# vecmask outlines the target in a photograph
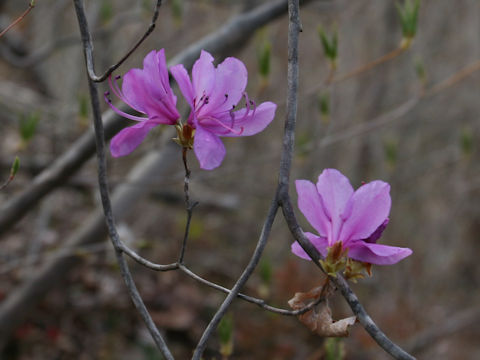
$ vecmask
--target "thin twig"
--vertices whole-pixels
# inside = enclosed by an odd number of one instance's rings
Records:
[[[109,67],[102,75],[98,76],[95,73],[94,67],[93,50],[93,45],[91,39],[87,48],[85,48],[86,54],[87,67],[88,75],[91,80],[95,82],[102,82],[106,80],[115,70],[123,64],[143,42],[153,31],[155,27],[162,1],[163,0],[157,0],[153,16],[150,24],[146,31],[142,36],[126,54],[117,62]],[[81,20],[86,23],[86,18]]]
[[[98,179],[102,204],[109,235],[115,250],[118,263],[120,267],[121,273],[133,302],[145,323],[155,343],[162,354],[168,360],[173,360],[173,356],[167,346],[164,340],[153,321],[137,289],[127,263],[123,255],[123,248],[116,229],[109,193],[107,181],[104,132],[100,108],[97,85],[93,80],[89,78],[88,83],[93,115],[97,153]],[[88,73],[89,57],[90,61],[91,70],[94,71],[92,44],[82,0],[74,0],[75,8],[81,34],[86,64]]]
[[[264,309],[271,312],[282,315],[289,316],[296,316],[301,315],[307,312],[317,305],[326,299],[324,297],[320,297],[315,301],[300,309],[296,310],[288,310],[275,307],[266,304],[264,300],[253,297],[240,293],[236,296],[248,302],[255,304]],[[229,295],[232,291],[224,287],[215,283],[209,281],[201,277],[189,269],[184,265],[179,265],[179,269],[192,278],[208,286],[225,293]]]
[[[15,176],[10,175],[7,179],[7,180],[4,181],[4,183],[0,185],[0,191],[2,191],[4,189],[13,181],[14,177]]]
[[[123,242],[120,242],[120,248],[122,252],[129,256],[135,261],[141,265],[152,270],[165,272],[168,271],[176,270],[179,268],[179,264],[177,263],[166,264],[166,265],[154,263],[144,258],[124,244]]]
[[[470,64],[454,74],[443,81],[434,86],[428,91],[428,95],[433,95],[446,89],[456,84],[480,69],[480,61],[476,61]]]
[[[66,35],[53,40],[45,44],[35,51],[27,55],[18,55],[6,46],[0,46],[0,54],[5,61],[6,61],[12,66],[19,68],[26,68],[38,65],[60,50],[72,46],[78,46],[78,34],[73,33],[73,34]],[[133,22],[139,22],[140,20],[139,12],[134,12],[130,11],[120,14],[113,19],[104,27],[92,31],[92,36],[97,40],[107,38],[111,33],[118,32],[121,27],[131,24]]]
[[[377,66],[393,59],[397,57],[407,50],[409,48],[404,46],[400,46],[388,53],[376,59],[353,70],[352,71],[337,78],[334,78],[329,81],[330,85],[332,83],[336,84],[357,76]]]
[[[464,309],[456,313],[446,315],[435,325],[419,333],[415,333],[405,347],[412,353],[419,353],[427,349],[436,342],[444,338],[457,334],[461,331],[473,325],[476,325],[480,319],[480,307],[477,305],[470,308]]]
[[[253,272],[260,259],[267,242],[278,208],[278,195],[276,194],[272,202],[266,219],[263,226],[262,231],[253,254],[248,264],[239,278],[234,285],[230,292],[213,317],[202,335],[202,336],[195,349],[192,360],[200,360],[206,346],[208,340],[217,327],[220,321],[227,311],[232,302],[238,295],[241,289]]]
[[[27,9],[14,21],[1,32],[0,33],[0,38],[5,34],[14,26],[22,20],[35,6],[35,0],[31,0],[29,4]]]

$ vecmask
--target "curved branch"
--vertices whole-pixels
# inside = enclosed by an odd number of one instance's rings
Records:
[[[219,308],[214,316],[209,323],[195,349],[192,359],[195,360],[200,360],[206,346],[206,344],[213,332],[217,327],[220,321],[227,311],[232,302],[238,295],[241,289],[253,272],[260,259],[267,242],[278,208],[278,192],[276,193],[271,205],[262,229],[262,231],[253,254],[248,264],[226,298]]]
[[[240,290],[253,272],[261,256],[265,246],[279,206],[281,193],[288,189],[289,177],[293,153],[294,130],[297,105],[296,97],[298,82],[298,32],[300,28],[299,22],[292,22],[292,8],[296,7],[298,12],[299,0],[296,0],[296,6],[289,0],[288,7],[290,21],[289,22],[288,79],[289,90],[287,96],[287,118],[285,122],[285,129],[279,171],[279,178],[276,192],[263,226],[262,232],[258,241],[257,246],[247,266],[235,284],[230,293],[217,311],[204,332],[196,348],[192,358],[194,360],[200,360],[209,338],[218,325],[233,300],[238,294]]]
[[[127,60],[130,56],[154,30],[157,19],[159,14],[159,10],[163,0],[157,0],[153,16],[150,24],[146,31],[143,35],[134,45],[119,61],[108,68],[102,75],[98,76],[95,73],[94,67],[93,46],[90,33],[82,33],[82,41],[84,45],[85,59],[86,57],[88,77],[95,82],[102,82],[108,78],[111,74]],[[84,11],[82,11],[80,1],[74,1],[76,11],[79,23],[83,24],[87,24],[87,20]]]
[[[117,232],[110,199],[107,181],[107,175],[105,151],[105,138],[102,120],[97,85],[90,77],[88,83],[94,122],[96,146],[97,150],[98,180],[100,191],[102,205],[109,235],[115,250],[118,263],[120,267],[121,273],[131,298],[134,304],[146,325],[158,349],[167,360],[172,360],[174,359],[164,340],[149,313],[137,289],[127,263],[123,255],[123,248]],[[81,34],[86,65],[88,72],[94,72],[93,55],[93,50],[89,31],[82,0],[74,0],[75,8]]]
[[[284,176],[280,179],[281,189],[280,203],[282,207],[283,213],[291,232],[302,247],[313,260],[316,265],[322,268],[319,262],[320,258],[320,254],[308,240],[304,235],[296,220],[290,200],[288,192],[288,174],[290,173],[291,159],[293,155],[297,102],[298,74],[298,35],[301,30],[299,14],[299,5],[298,0],[289,0],[289,61],[288,84],[287,109],[287,120],[285,126],[285,132],[282,156],[285,161]],[[340,274],[335,277],[329,277],[341,291],[342,294],[361,323],[373,339],[386,351],[396,359],[402,359],[410,360],[415,359],[391,341],[378,327],[368,315],[356,296],[349,287],[347,282]]]
[[[274,307],[266,304],[264,300],[239,293],[236,296],[248,302],[255,304],[264,309],[271,312],[282,315],[291,316],[296,316],[301,315],[310,310],[321,302],[324,301],[324,297],[321,297],[315,301],[309,304],[303,308],[296,310],[287,310]],[[179,268],[186,274],[196,280],[208,286],[225,293],[230,295],[231,290],[219,285],[209,281],[199,276],[189,269],[184,265],[180,265]]]
[[[45,44],[35,51],[27,55],[17,55],[14,50],[10,50],[8,46],[0,45],[0,54],[5,61],[6,61],[12,66],[19,68],[26,68],[34,66],[46,60],[57,51],[63,48],[80,45],[78,41],[78,34],[74,34],[66,35]],[[119,30],[119,28],[139,19],[138,15],[134,12],[129,11],[118,15],[105,27],[92,31],[93,37],[97,40],[107,37],[111,33]]]

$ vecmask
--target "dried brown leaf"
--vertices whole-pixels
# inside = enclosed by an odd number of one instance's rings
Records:
[[[331,310],[325,300],[311,310],[303,314],[298,316],[299,320],[313,332],[322,337],[344,337],[348,336],[348,328],[355,323],[356,317],[354,316],[336,321],[333,320]],[[324,291],[322,287],[317,287],[305,293],[295,293],[294,297],[288,301],[288,303],[292,309],[297,310],[303,308],[313,301],[317,301],[322,294],[330,290]]]

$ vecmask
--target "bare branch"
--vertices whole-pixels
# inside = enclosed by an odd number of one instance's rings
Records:
[[[105,73],[99,76],[95,74],[94,66],[93,47],[90,33],[86,34],[82,34],[82,40],[84,44],[88,44],[85,49],[88,75],[91,80],[95,82],[102,82],[108,78],[115,70],[123,64],[128,58],[154,30],[156,21],[158,17],[160,8],[163,0],[157,0],[153,16],[150,24],[147,30],[137,42],[118,62],[109,67]],[[78,1],[74,1],[75,7],[79,18],[78,21],[82,24],[87,24],[87,20],[84,11],[78,11],[83,9],[83,5]],[[88,35],[88,39],[83,37]]]
[[[179,269],[179,263],[174,263],[165,265],[159,264],[154,263],[142,257],[137,253],[131,249],[122,242],[120,240],[119,246],[121,250],[139,264],[143,266],[152,270],[165,272],[166,271],[170,271]]]
[[[72,46],[79,46],[78,38],[78,34],[74,33],[75,34],[66,35],[53,40],[45,44],[38,49],[27,55],[22,56],[18,55],[6,45],[0,43],[0,54],[4,60],[8,62],[12,66],[19,68],[27,68],[39,64],[47,59],[60,49]],[[93,37],[97,40],[108,37],[108,35],[119,30],[121,27],[140,20],[139,13],[130,11],[118,15],[106,26],[92,31]]]
[[[370,70],[375,67],[393,59],[397,57],[410,48],[400,45],[395,49],[388,53],[383,55],[380,57],[370,62],[355,69],[350,72],[336,78],[332,74],[332,78],[326,83],[331,84],[336,83],[340,83],[344,81],[357,76],[365,72]]]
[[[109,235],[115,250],[116,255],[123,279],[134,304],[146,325],[158,349],[167,360],[173,360],[173,357],[158,329],[154,323],[137,289],[127,263],[123,255],[123,247],[120,241],[116,228],[108,189],[105,150],[105,138],[102,120],[97,86],[91,77],[88,82],[94,123],[98,169],[98,180],[100,191],[102,205]],[[84,10],[82,0],[74,0],[75,8],[81,34],[87,71],[94,73],[93,54],[93,48]],[[158,17],[158,7],[156,13]]]
[[[200,360],[208,340],[217,327],[220,321],[227,311],[232,302],[238,295],[241,289],[253,272],[261,257],[270,233],[278,208],[278,204],[277,193],[272,202],[261,232],[257,245],[251,258],[248,264],[224,301],[219,308],[214,316],[209,323],[195,349],[192,359],[196,360]]]
[[[411,341],[409,341],[405,347],[412,353],[420,353],[436,342],[442,339],[453,335],[464,329],[476,324],[480,321],[480,308],[479,305],[460,311],[449,316],[442,317],[442,320],[437,324],[417,334],[413,334]]]
[[[324,300],[323,296],[301,309],[295,310],[287,310],[274,307],[266,304],[264,300],[256,298],[240,293],[236,296],[248,302],[255,304],[264,309],[271,312],[282,315],[291,316],[297,316],[302,314],[310,310]],[[182,271],[194,279],[208,286],[225,293],[230,295],[231,290],[209,281],[199,276],[189,269],[184,265],[180,265],[179,267],[181,271]]]
[[[280,203],[280,195],[284,190],[288,191],[289,176],[293,153],[294,127],[297,106],[296,99],[298,81],[298,51],[297,47],[292,53],[290,42],[298,42],[298,32],[300,28],[299,22],[292,24],[292,2],[288,0],[288,6],[290,21],[289,25],[288,84],[294,91],[294,99],[290,98],[290,90],[287,96],[287,119],[285,123],[285,128],[279,172],[279,181],[277,189],[266,219],[263,226],[262,232],[254,252],[249,263],[235,284],[230,293],[217,311],[204,332],[196,348],[192,360],[200,360],[209,338],[226,312],[231,303],[253,272],[261,256],[267,240]],[[297,64],[297,67],[291,65],[292,60]],[[298,0],[296,0],[297,12],[299,5]],[[293,123],[290,121],[293,117]]]

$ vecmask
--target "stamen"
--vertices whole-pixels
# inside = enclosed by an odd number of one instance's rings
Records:
[[[128,119],[130,119],[136,121],[144,121],[148,119],[148,118],[137,116],[131,115],[124,112],[119,109],[113,105],[109,97],[108,97],[110,94],[108,91],[104,93],[104,96],[105,100],[110,107],[118,114]]]
[[[223,122],[216,118],[208,116],[209,117],[205,117],[202,119],[207,119],[215,122],[222,127],[226,129],[230,132],[236,135],[240,135],[243,133],[244,129],[242,126],[239,131],[234,129],[231,127],[223,123]],[[229,132],[225,133],[226,134]]]
[[[115,85],[113,83],[110,75],[108,78],[108,83],[110,87],[110,88],[113,92],[118,98],[122,99],[122,97],[119,90],[118,85],[115,83]],[[115,80],[117,80],[117,77],[115,77]],[[118,86],[114,86],[116,85],[117,85]]]
[[[253,116],[254,116],[256,109],[256,105],[254,101],[253,100],[249,100],[248,95],[247,93],[244,93],[244,96],[246,100],[246,110],[244,115],[240,120],[240,121],[244,121],[249,115],[251,109],[250,106],[253,106],[253,114],[250,115]]]
[[[118,80],[121,79],[121,76],[119,75],[115,77],[113,83],[111,79],[111,74],[108,78],[108,82],[110,87],[115,95],[121,100],[129,106],[134,109],[138,111],[135,107],[130,104],[126,99],[118,84]]]
[[[225,96],[224,99],[224,100],[222,104],[220,104],[220,106],[225,104],[228,100],[229,95],[227,93],[223,95]]]

